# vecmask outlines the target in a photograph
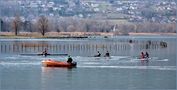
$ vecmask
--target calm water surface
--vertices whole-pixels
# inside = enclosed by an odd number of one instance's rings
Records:
[[[121,37],[107,38],[103,39],[99,38],[85,39],[28,39],[0,39],[0,90],[120,90],[157,90],[176,90],[176,37],[160,37],[162,36],[146,37],[142,36],[136,37],[123,36]],[[45,49],[46,47],[50,53],[67,53],[73,57],[73,58],[78,64],[77,68],[67,69],[69,68],[50,68],[42,67],[41,61],[47,59],[53,59],[62,61],[66,61],[67,56],[25,56],[19,54],[34,53],[38,53]],[[151,57],[149,62],[141,61],[137,58],[141,51],[148,51]],[[99,51],[100,51],[103,56],[107,50],[110,52],[111,56],[110,58],[102,57],[91,57]],[[163,46],[165,42],[166,46]]]

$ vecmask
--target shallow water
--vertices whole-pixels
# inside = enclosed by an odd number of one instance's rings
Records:
[[[120,89],[127,90],[148,90],[146,89],[155,90],[153,89],[159,90],[176,89],[176,37],[161,37],[156,37],[119,37],[103,39],[64,39],[60,40],[56,39],[17,39],[0,39],[0,90],[84,90],[116,90]],[[19,55],[22,53],[37,53],[41,52],[44,48],[48,48],[49,53],[68,53],[78,64],[76,68],[69,69],[67,68],[54,68],[42,67],[41,61],[47,59],[51,59],[63,61],[66,61],[67,56],[29,56]],[[141,51],[147,51],[150,53],[150,57],[149,62],[138,59],[138,56]],[[112,56],[110,58],[106,57],[91,57],[99,50],[103,54],[108,50]],[[167,42],[167,47],[160,46],[160,42]],[[132,43],[128,42],[133,39]],[[148,44],[150,40],[151,44]]]

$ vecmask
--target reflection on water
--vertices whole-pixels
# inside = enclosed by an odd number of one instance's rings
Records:
[[[162,38],[155,39],[149,38],[132,38],[120,38],[112,39],[106,38],[108,39],[97,39],[93,40],[89,39],[69,40],[52,40],[44,39],[38,40],[34,39],[30,40],[10,40],[0,39],[0,90],[86,90],[84,89],[93,90],[115,90],[119,89],[138,90],[152,90],[157,89],[161,90],[174,89],[176,88],[176,38],[168,38],[170,39]],[[57,60],[66,61],[67,56],[49,56],[45,57],[41,56],[24,56],[19,54],[24,53],[38,53],[44,50],[47,47],[50,53],[67,53],[72,56],[73,60],[77,62],[77,68],[67,69],[69,68],[54,68],[42,67],[41,61],[47,59],[52,59]],[[143,61],[137,57],[141,51],[148,51],[150,55],[149,61]],[[111,57],[90,57],[97,53],[98,49],[103,55],[107,50],[111,53]]]
[[[70,87],[72,80],[73,82],[73,78],[76,78],[74,75],[74,77],[71,75],[75,72],[74,70],[75,68],[70,69],[68,68],[54,68],[46,67],[42,67],[41,79],[41,83],[42,87],[41,85],[42,90],[49,90],[54,87],[56,88],[65,89],[63,88],[67,89],[65,88],[72,88]]]
[[[131,40],[131,42],[129,41],[130,39],[121,40],[117,39],[119,40],[99,40],[95,41],[91,40],[73,41],[33,41],[3,41],[3,39],[0,43],[0,53],[5,54],[11,54],[30,53],[38,53],[42,52],[46,47],[50,53],[67,53],[71,55],[82,56],[91,56],[98,51],[100,51],[103,53],[104,53],[108,50],[111,54],[112,55],[124,55],[133,53],[135,51],[140,51],[135,54],[137,54],[141,51],[143,50],[148,51],[152,51],[152,50],[156,51],[158,50],[167,48],[167,50],[171,48],[176,48],[173,46],[171,46],[172,42],[168,42],[159,40]],[[169,46],[171,47],[166,47]]]

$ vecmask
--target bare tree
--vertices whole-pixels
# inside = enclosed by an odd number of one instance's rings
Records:
[[[59,25],[60,31],[66,32],[67,30],[67,21],[66,23],[67,19],[66,21],[62,20],[59,22]]]
[[[55,23],[55,29],[58,33],[61,32],[60,28],[58,23]]]
[[[40,33],[44,36],[45,34],[48,30],[48,19],[44,16],[40,16],[38,20],[38,29]]]
[[[54,31],[58,32],[59,33],[60,32],[59,19],[55,19],[53,23],[54,23]]]
[[[18,15],[16,16],[15,17],[15,18],[12,22],[13,29],[15,33],[15,35],[18,35],[19,31],[21,27],[21,23],[22,21]]]
[[[0,18],[0,33],[2,30],[3,20]]]
[[[24,31],[31,32],[33,32],[32,27],[32,22],[30,21],[25,21],[23,24]]]
[[[71,32],[75,32],[76,30],[75,26],[74,25],[70,25],[67,27],[67,31]]]

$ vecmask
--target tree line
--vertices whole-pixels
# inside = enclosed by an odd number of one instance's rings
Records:
[[[15,35],[18,35],[20,31],[21,32],[40,32],[44,37],[47,32],[112,32],[116,35],[123,34],[125,35],[129,33],[129,32],[140,33],[176,33],[176,23],[170,23],[166,24],[160,23],[153,23],[149,22],[143,23],[114,23],[108,20],[98,20],[88,19],[70,18],[55,18],[43,16],[40,16],[33,20],[26,20],[17,15],[12,19],[0,19],[1,29],[2,32],[14,32]]]

